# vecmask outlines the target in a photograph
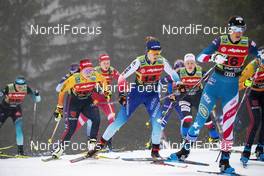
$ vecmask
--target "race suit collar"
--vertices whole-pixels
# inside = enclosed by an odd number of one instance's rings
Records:
[[[103,73],[105,73],[109,72],[110,68],[106,70],[105,70],[101,68],[100,68]]]
[[[145,59],[149,66],[150,65],[154,65],[156,62],[156,61],[153,63],[151,63],[147,56],[147,53],[145,56]]]
[[[232,41],[230,35],[228,35],[228,37],[229,41],[233,44],[238,44],[241,40],[241,39],[235,42]]]
[[[197,69],[196,68],[195,66],[195,70],[194,68],[193,72],[189,73],[185,67],[186,73],[189,75],[187,76],[191,76],[195,75]]]

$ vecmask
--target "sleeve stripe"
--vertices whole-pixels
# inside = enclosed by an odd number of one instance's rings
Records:
[[[209,62],[210,56],[210,55],[205,54],[201,54],[197,57],[197,61],[200,62]]]

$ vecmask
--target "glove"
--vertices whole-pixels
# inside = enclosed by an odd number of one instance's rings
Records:
[[[208,137],[208,142],[211,143],[218,143],[219,142],[219,138]]]
[[[262,64],[264,64],[264,49],[262,49],[258,51],[258,54],[261,59]]]
[[[222,55],[224,54],[215,53],[217,54],[212,54],[211,57],[210,61],[215,62],[217,64],[222,64],[227,61],[227,55]]]
[[[32,93],[34,94],[34,98],[33,98],[36,103],[40,102],[41,100],[41,98],[38,90],[36,90]]]
[[[61,106],[57,106],[55,112],[53,114],[55,118],[56,123],[57,122],[60,121],[63,116],[63,107]]]
[[[123,106],[127,105],[126,104],[126,95],[124,93],[120,93],[119,96],[119,103]]]
[[[173,95],[169,96],[170,101],[176,102],[174,101],[176,101],[176,97],[173,93]]]
[[[104,91],[104,94],[107,101],[109,101],[110,100],[112,95],[111,91]]]
[[[34,92],[35,97],[36,96],[39,96],[40,95],[38,90],[36,89]]]
[[[245,79],[244,86],[247,87],[252,87],[253,83],[253,81],[249,79],[247,79],[246,81]]]
[[[183,93],[187,92],[186,91],[185,85],[181,82],[178,82],[177,84],[176,82],[176,88],[179,92]]]

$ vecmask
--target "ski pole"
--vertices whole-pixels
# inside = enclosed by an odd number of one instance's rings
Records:
[[[55,134],[59,125],[60,121],[61,120],[57,121],[54,129],[52,135],[48,140],[48,143],[51,144],[53,140]]]
[[[215,162],[218,162],[221,152],[221,150],[220,150],[217,157]]]
[[[251,91],[251,87],[247,87],[245,90],[245,91],[241,100],[237,109],[237,111],[238,113],[246,97]],[[252,85],[254,83],[257,76],[258,71],[259,73],[259,68],[261,67],[258,67],[255,73],[252,78]],[[237,123],[239,119],[237,118],[236,117],[235,124]]]
[[[166,115],[168,114],[170,110],[173,106],[175,102],[176,101],[171,101],[166,111],[164,112],[162,112],[162,117],[157,119],[157,121],[159,124],[163,124],[162,123],[165,119]]]
[[[37,104],[35,101],[33,109],[33,120],[32,124],[31,133],[30,141],[32,141],[34,136],[34,127],[36,124],[36,116]]]

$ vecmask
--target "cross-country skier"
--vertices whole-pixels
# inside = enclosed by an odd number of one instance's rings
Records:
[[[75,131],[78,122],[78,118],[81,112],[85,116],[90,118],[93,122],[92,127],[91,136],[90,134],[91,139],[89,145],[94,145],[91,143],[96,143],[97,136],[99,128],[100,122],[99,110],[93,103],[92,95],[93,91],[97,91],[103,94],[107,97],[109,97],[110,93],[107,89],[107,83],[105,78],[100,74],[93,69],[92,64],[89,60],[82,60],[85,64],[81,65],[83,68],[80,67],[80,72],[74,74],[64,81],[60,92],[58,98],[58,102],[57,107],[54,113],[56,120],[60,120],[64,115],[65,123],[66,127],[59,145],[51,155],[55,158],[59,158],[62,154],[66,146],[69,142],[71,138]],[[65,101],[65,95],[68,95]]]
[[[69,68],[69,72],[64,76],[62,78],[59,83],[56,87],[56,91],[59,92],[61,91],[63,83],[72,75],[75,73],[79,73],[80,71],[81,70],[86,67],[93,67],[91,62],[90,59],[83,59],[79,61],[79,64],[75,63],[71,64]],[[87,122],[88,118],[81,113],[78,119],[77,127],[76,128],[75,133]],[[96,105],[95,109],[97,107]],[[88,136],[90,136],[89,134]],[[88,138],[89,140],[89,137]]]
[[[185,92],[180,92],[177,87],[175,82],[168,76],[162,79],[160,83],[164,84],[168,83],[168,94],[175,92],[175,94],[166,99],[163,105],[162,112],[169,112],[165,116],[161,123],[162,127],[165,128],[170,116],[171,112],[168,108],[175,108],[177,115],[181,121],[181,134],[183,138],[186,138],[187,133],[191,125],[193,117],[192,116],[192,112],[193,108],[199,109],[198,107],[203,88],[202,84],[196,85],[202,78],[204,73],[201,67],[196,64],[195,57],[192,53],[189,53],[184,56],[184,67],[177,70],[177,72],[181,80],[182,84],[185,88]],[[219,140],[219,136],[213,123],[212,118],[212,113],[207,120],[205,124],[209,131],[209,142],[216,142]],[[174,103],[172,107],[169,104]]]
[[[246,103],[248,112],[250,119],[249,127],[248,125],[244,150],[240,159],[242,163],[246,164],[250,158],[251,152],[251,148],[254,142],[255,137],[258,130],[260,128],[257,147],[255,151],[257,159],[264,162],[264,48],[258,52],[261,57],[261,62],[257,60],[254,60],[246,66],[246,67],[243,71],[241,76],[239,80],[239,86],[240,90],[241,90],[247,87],[251,89],[249,94],[247,95],[247,99]]]
[[[118,81],[119,73],[115,68],[111,66],[110,61],[111,59],[109,55],[105,54],[101,54],[98,59],[99,62],[99,66],[96,66],[94,69],[103,76],[104,76],[108,84],[108,85],[112,85],[114,80]],[[92,97],[94,99],[94,103],[103,111],[107,118],[110,125],[114,120],[115,118],[115,112],[113,104],[109,104],[105,98],[105,96],[97,93],[98,92],[93,92]],[[80,114],[80,118],[78,119],[78,123],[75,132],[77,132],[87,121],[87,135],[90,139],[90,135],[92,124],[91,120],[87,119],[90,117],[85,117],[84,115]],[[72,64],[69,71],[61,80],[56,89],[59,92],[61,88],[63,82],[70,76],[75,73],[80,72],[79,64]],[[111,151],[112,146],[111,139],[108,143],[109,150],[110,149]],[[82,62],[79,63],[82,64]]]
[[[228,26],[231,32],[230,34],[221,36],[215,39],[212,44],[201,52],[197,58],[198,62],[212,62],[216,63],[215,69],[213,73],[206,84],[202,94],[197,115],[193,124],[187,134],[186,140],[183,146],[179,152],[171,154],[170,159],[173,160],[178,160],[185,159],[190,153],[191,142],[196,141],[200,130],[203,127],[217,100],[221,98],[223,111],[223,124],[222,126],[223,132],[221,144],[221,156],[219,164],[221,172],[228,173],[232,173],[236,170],[229,165],[230,151],[233,144],[233,128],[234,122],[237,112],[239,95],[238,92],[238,86],[239,76],[241,73],[244,62],[249,54],[257,58],[257,48],[255,43],[242,35],[246,29],[246,25],[243,18],[239,16],[234,16],[229,18]]]
[[[27,82],[23,76],[19,76],[15,79],[14,83],[7,84],[7,85],[0,93],[1,102],[0,107],[0,129],[8,117],[11,117],[14,123],[16,132],[16,141],[18,149],[18,155],[24,155],[23,144],[24,144],[24,140],[22,126],[22,110],[21,105],[24,101],[25,96],[29,94],[30,94],[34,102],[40,102],[41,100],[38,90],[33,91],[27,84]]]
[[[96,148],[93,150],[88,151],[88,156],[92,156],[94,154],[103,147],[104,147],[106,143],[128,120],[131,115],[140,104],[144,104],[148,112],[150,117],[150,121],[152,125],[152,147],[151,156],[154,158],[159,158],[160,141],[161,135],[161,127],[157,120],[161,115],[159,95],[158,88],[158,83],[160,79],[161,75],[163,71],[170,75],[175,82],[179,81],[179,78],[177,74],[171,67],[165,58],[160,55],[161,49],[160,42],[156,38],[152,37],[146,37],[146,53],[143,55],[136,58],[125,70],[120,76],[118,81],[120,93],[120,100],[121,108],[115,120],[112,124],[108,126]],[[135,83],[130,86],[131,91],[126,95],[124,90],[121,89],[125,81],[131,74],[136,73],[136,78]]]
[[[107,81],[108,86],[113,85],[113,81],[118,81],[119,73],[115,68],[111,66],[110,61],[111,59],[109,55],[105,54],[101,54],[98,59],[99,63],[99,66],[97,66],[96,65],[95,70],[103,76]],[[95,92],[94,92],[92,96],[93,99],[97,102],[97,106],[103,111],[108,120],[109,124],[110,124],[114,121],[115,117],[115,113],[114,106],[113,104],[109,104],[104,96]],[[91,129],[92,122],[91,124],[88,119],[87,126],[87,135],[89,136]],[[112,144],[110,139],[107,144],[110,150],[112,149]]]

